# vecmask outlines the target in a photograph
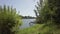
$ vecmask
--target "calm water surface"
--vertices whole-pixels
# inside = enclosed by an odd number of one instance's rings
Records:
[[[23,24],[19,27],[22,28],[20,29],[30,27],[34,25],[33,23],[30,23],[35,21],[35,19],[22,19]]]

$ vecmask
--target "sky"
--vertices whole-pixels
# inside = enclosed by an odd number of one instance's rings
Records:
[[[38,0],[0,0],[0,5],[3,6],[4,5],[9,6],[13,6],[11,7],[16,8],[17,11],[20,11],[20,15],[27,16],[35,16],[35,14],[33,10],[35,9],[35,6]]]

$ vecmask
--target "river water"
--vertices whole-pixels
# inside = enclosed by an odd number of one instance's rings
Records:
[[[36,20],[34,19],[22,19],[23,24],[20,26],[21,29],[33,26],[34,24],[30,22],[34,22]]]

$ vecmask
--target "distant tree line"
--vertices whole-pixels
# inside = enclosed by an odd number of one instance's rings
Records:
[[[37,17],[27,16],[21,16],[23,15],[19,16],[23,18],[21,19],[35,19]]]

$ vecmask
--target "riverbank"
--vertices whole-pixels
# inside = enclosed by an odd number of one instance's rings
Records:
[[[50,28],[49,26],[44,27],[45,26],[45,24],[37,24],[28,28],[22,29],[19,30],[19,32],[17,32],[17,34],[60,34],[60,29],[55,26],[55,25],[51,26]],[[44,28],[43,27],[44,27]]]
[[[43,24],[37,24],[28,28],[22,29],[23,30],[20,29],[18,33],[19,34],[38,34],[40,32],[39,29],[42,28]]]

